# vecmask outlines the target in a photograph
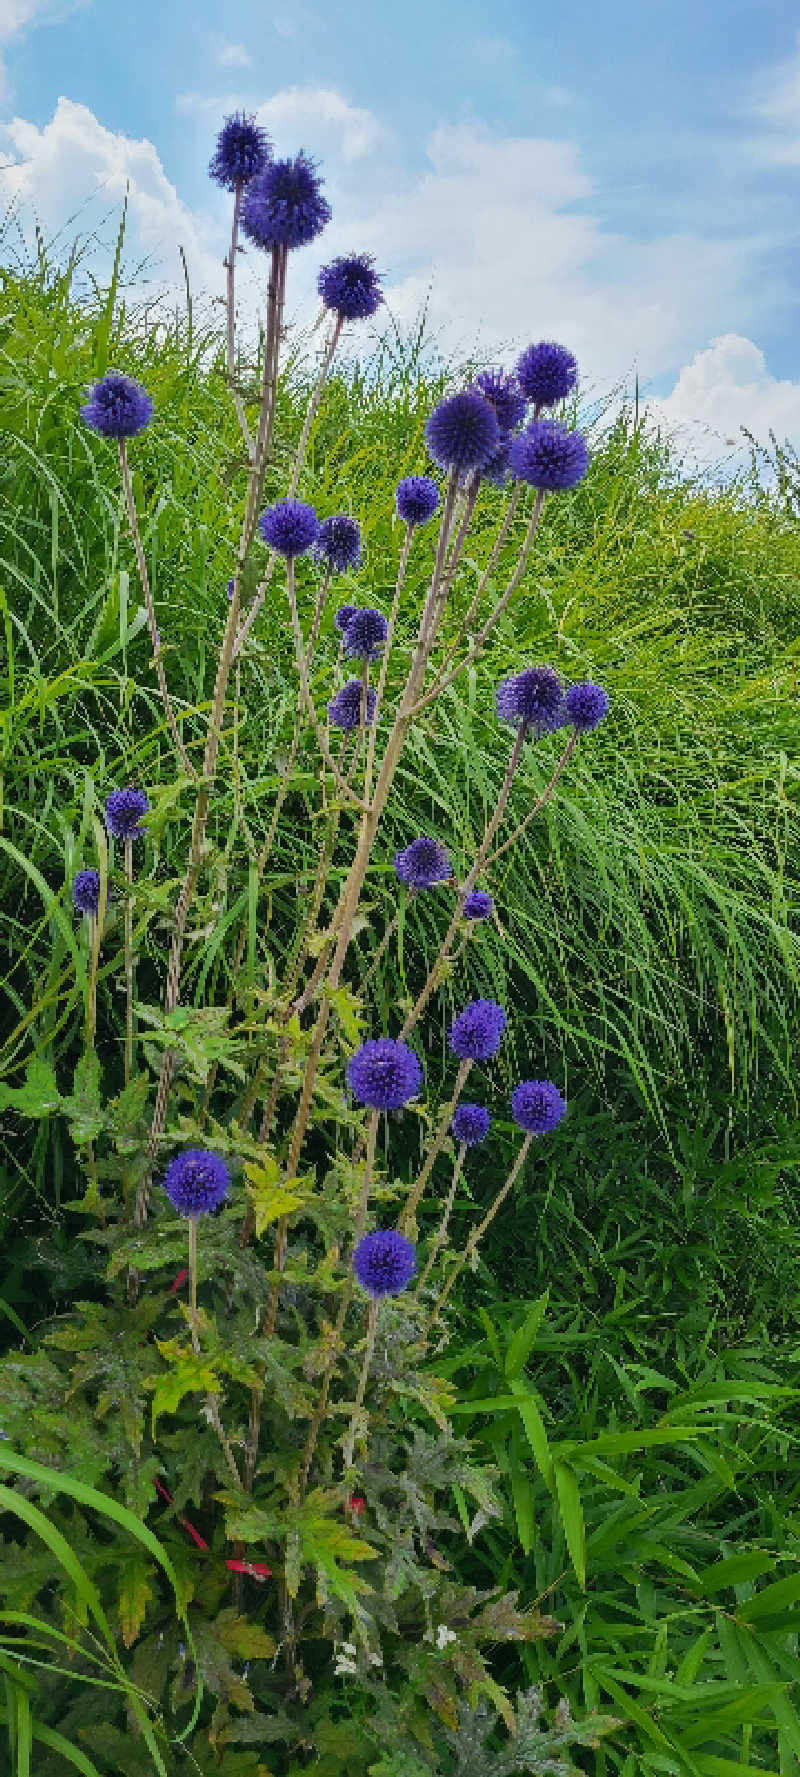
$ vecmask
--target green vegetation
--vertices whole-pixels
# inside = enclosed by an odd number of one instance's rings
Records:
[[[482,1513],[458,1483],[436,1549],[462,1585],[519,1593],[518,1610],[545,1609],[563,1628],[513,1646],[498,1633],[491,1673],[509,1692],[544,1684],[547,1715],[566,1697],[578,1724],[593,1710],[622,1724],[595,1745],[569,1743],[573,1768],[602,1777],[800,1774],[800,1535],[797,1032],[797,836],[800,531],[785,455],[776,496],[749,480],[711,492],[681,480],[669,449],[623,415],[593,420],[591,474],[565,501],[549,500],[521,591],[477,665],[423,715],[403,756],[361,910],[367,917],[347,972],[356,981],[397,908],[392,852],[421,832],[436,834],[463,875],[497,796],[506,756],[493,714],[493,687],[504,674],[541,659],[608,687],[613,712],[489,884],[498,906],[438,995],[437,1032],[468,989],[498,998],[514,1015],[493,1076],[498,1107],[520,1076],[557,1080],[571,1107],[567,1123],[531,1162],[454,1294],[457,1330],[431,1365],[453,1388],[452,1429],[499,1471],[500,1516]],[[113,451],[102,452],[77,417],[83,386],[113,364],[147,384],[161,422],[136,443],[134,483],[174,701],[193,758],[201,746],[247,474],[217,338],[180,318],[165,332],[102,292],[82,307],[44,258],[32,270],[0,274],[0,593],[5,651],[0,739],[0,1211],[5,1257],[0,1313],[9,1351],[33,1352],[44,1314],[104,1299],[103,1272],[83,1227],[74,1147],[52,1096],[69,1091],[82,1046],[88,956],[70,902],[74,872],[94,860],[95,826],[105,793],[123,782],[145,786],[156,808],[135,905],[139,1000],[152,1004],[187,844],[192,798],[180,789],[154,678]],[[132,1526],[103,1562],[96,1513],[118,1507],[85,1455],[63,1500],[48,1499],[49,1554],[18,1466],[4,1475],[0,1600],[51,1634],[91,1623],[107,1679],[94,1690],[63,1661],[20,1666],[12,1615],[2,1616],[0,1660],[14,1769],[55,1777],[72,1768],[136,1776],[160,1768],[109,1701],[113,1684],[141,1722],[141,1694],[188,1707],[179,1665],[159,1664],[156,1622],[174,1654],[180,1626],[171,1587],[141,1554]],[[224,1005],[233,988],[231,935],[246,921],[245,979],[284,959],[314,879],[319,848],[318,785],[310,753],[295,771],[277,830],[268,898],[255,893],[253,859],[264,838],[291,743],[297,694],[284,588],[277,574],[246,654],[227,726],[209,828],[214,864],[194,903],[183,1003]],[[454,374],[390,334],[367,366],[332,377],[297,492],[324,513],[347,510],[361,521],[365,567],[336,584],[389,604],[402,540],[392,518],[397,479],[426,467],[422,423]],[[252,1585],[247,1623],[197,1656],[216,1705],[217,1764],[207,1727],[166,1767],[245,1777],[275,1770],[276,1749],[230,1752],[247,1737],[218,1673],[265,1651],[263,1594]],[[429,1765],[364,1745],[371,1702],[341,1677],[310,1712],[316,1755],[279,1771],[427,1777]],[[407,907],[375,973],[372,1035],[391,1034],[421,985],[449,911],[433,896]],[[101,965],[98,1038],[108,1097],[123,1085],[122,913],[107,934]],[[266,501],[284,493],[312,379],[298,355],[282,373]],[[458,1250],[508,1168],[512,1127],[497,1119],[488,1157],[468,1166],[450,1233]],[[502,495],[483,491],[448,617],[466,610],[495,533]],[[175,1598],[185,1614],[196,1554],[170,1516],[158,1521]],[[547,779],[555,754],[533,749],[514,791],[521,813]],[[402,626],[414,629],[429,556],[411,560]],[[329,880],[336,889],[352,853],[352,817],[341,818]],[[444,1036],[427,1057],[429,1102],[445,1089]],[[497,585],[505,585],[526,521],[516,519],[502,553]],[[464,1768],[479,1777],[501,1769],[498,1739]],[[307,630],[315,581],[300,563],[297,589]],[[314,702],[329,694],[331,648],[320,653]],[[422,1126],[408,1116],[405,1161],[412,1177]]]

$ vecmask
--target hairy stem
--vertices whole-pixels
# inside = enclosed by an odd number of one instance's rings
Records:
[[[369,1306],[364,1354],[351,1420],[343,1447],[343,1471],[346,1475],[353,1465],[354,1448],[370,1369],[374,1353],[379,1303],[377,1299],[372,1299]]]
[[[124,952],[126,1007],[126,1026],[124,1068],[125,1085],[129,1084],[134,1064],[134,969],[133,946],[133,839],[126,836],[124,843],[124,864],[126,888],[124,927]]]
[[[120,465],[129,524],[135,552],[140,582],[144,596],[153,651],[154,663],[164,710],[172,739],[184,770],[190,777],[197,778],[197,772],[188,755],[177,724],[169,694],[163,664],[160,639],[145,556],[140,534],[127,455],[126,440],[122,437],[119,441]]]
[[[434,1236],[424,1269],[417,1283],[416,1294],[420,1295],[435,1262],[438,1252],[445,1241],[455,1199],[457,1187],[462,1173],[466,1151],[466,1143],[459,1144],[449,1191],[440,1224]]]
[[[247,420],[244,405],[235,381],[235,264],[243,191],[243,183],[237,182],[235,186],[231,242],[228,256],[225,261],[226,277],[226,357],[228,378],[232,396],[248,458],[252,462],[254,454],[254,445]]]

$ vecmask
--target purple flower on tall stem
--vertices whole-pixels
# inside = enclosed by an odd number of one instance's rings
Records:
[[[338,258],[320,270],[318,278],[318,291],[326,307],[338,314],[344,321],[370,318],[384,300],[378,277],[374,270],[374,258],[367,254],[358,254]]]
[[[588,464],[588,453],[586,443],[581,433],[571,430],[553,419],[533,420],[525,431],[513,438],[510,448],[509,465],[512,473],[516,478],[544,491],[561,491],[573,487],[586,475]]]
[[[266,166],[271,154],[271,143],[265,131],[257,125],[254,116],[241,112],[227,117],[218,136],[215,152],[209,164],[209,175],[219,185],[232,192],[239,186],[244,186]]]
[[[113,837],[125,840],[144,837],[144,830],[138,826],[138,821],[148,812],[150,805],[145,794],[134,787],[112,791],[105,801],[105,820],[107,828]]]
[[[420,837],[395,854],[394,863],[398,878],[413,890],[420,890],[450,879],[452,875],[452,866],[446,849],[432,838]]]
[[[512,1116],[517,1125],[530,1134],[539,1135],[552,1132],[561,1122],[566,1112],[566,1103],[558,1089],[552,1082],[531,1080],[520,1083],[514,1090],[511,1101]]]
[[[100,885],[99,873],[93,869],[84,869],[77,873],[73,882],[73,902],[75,909],[85,914],[93,916],[97,914],[99,905]]]
[[[572,684],[567,690],[565,697],[566,719],[578,733],[590,731],[598,726],[606,716],[609,706],[609,695],[603,688],[589,681]]]
[[[136,435],[148,425],[153,415],[153,401],[141,385],[125,374],[111,371],[93,385],[89,393],[89,399],[80,409],[81,416],[87,425],[103,436],[120,440]]]
[[[399,517],[410,526],[415,526],[425,523],[431,518],[439,503],[439,490],[435,482],[429,477],[413,475],[400,481],[396,490],[396,510]]]
[[[500,430],[494,408],[489,401],[475,390],[466,390],[447,399],[438,405],[425,423],[424,434],[430,454],[441,467],[459,471],[482,468],[497,451],[500,444]]]
[[[183,1216],[197,1216],[210,1213],[223,1201],[231,1185],[231,1175],[225,1161],[216,1153],[202,1149],[190,1149],[179,1155],[168,1166],[163,1182],[164,1188],[173,1207]]]
[[[392,1110],[400,1108],[419,1092],[422,1082],[422,1070],[415,1052],[403,1042],[385,1038],[367,1040],[349,1060],[346,1070],[347,1083],[354,1095],[361,1103],[380,1110]]]
[[[550,667],[542,666],[528,669],[500,683],[496,691],[496,710],[499,719],[518,727],[522,723],[530,734],[535,737],[554,731],[563,726],[565,719],[564,688],[558,674]]]
[[[374,1299],[391,1294],[398,1294],[406,1288],[415,1272],[415,1249],[411,1242],[395,1230],[377,1230],[362,1237],[355,1249],[353,1257],[353,1269],[362,1288]]]
[[[386,617],[376,609],[369,608],[355,609],[343,631],[344,653],[349,658],[372,662],[378,658],[388,632],[388,625]]]
[[[319,234],[331,217],[330,207],[321,194],[320,183],[312,161],[302,151],[295,158],[269,162],[246,188],[241,222],[245,233],[258,247],[284,246],[291,249],[307,244]]]
[[[317,538],[321,526],[313,507],[301,501],[291,498],[284,498],[279,500],[259,516],[257,528],[264,541],[278,553],[285,557],[295,557],[308,551]]]
[[[327,563],[335,574],[358,567],[361,559],[360,528],[358,522],[345,514],[337,514],[323,520],[312,548],[312,556],[317,561]]]
[[[481,1143],[487,1135],[490,1125],[490,1115],[483,1106],[468,1102],[462,1102],[456,1107],[451,1124],[451,1132],[456,1141],[470,1147]]]
[[[333,726],[346,731],[356,728],[361,724],[363,689],[362,682],[358,679],[352,679],[342,686],[327,706],[329,719]],[[376,705],[376,694],[373,688],[368,687],[366,699],[366,725],[370,726],[374,718]]]
[[[343,636],[348,624],[359,607],[351,604],[343,604],[336,612],[334,618],[334,625],[341,635]]]
[[[494,902],[492,896],[486,892],[478,889],[473,889],[464,896],[461,909],[463,917],[473,921],[485,919],[491,916],[494,906]]]
[[[507,1021],[505,1012],[497,1003],[490,1000],[477,999],[466,1006],[453,1022],[449,1038],[450,1048],[462,1060],[483,1061],[489,1059],[496,1053]]]
[[[477,373],[475,381],[480,393],[490,402],[495,411],[501,432],[511,432],[524,419],[526,408],[526,400],[513,376],[496,369],[490,369]]]
[[[574,356],[564,347],[553,342],[542,341],[528,347],[519,358],[516,368],[516,377],[525,399],[539,407],[549,407],[568,395],[577,382],[578,368]]]

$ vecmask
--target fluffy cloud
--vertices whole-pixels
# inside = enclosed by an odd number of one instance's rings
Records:
[[[696,352],[690,363],[682,369],[671,393],[665,399],[647,404],[650,424],[659,423],[701,462],[717,460],[723,451],[747,449],[739,428],[744,426],[758,438],[766,440],[771,429],[781,441],[787,437],[800,447],[800,382],[777,379],[768,372],[763,352],[749,339],[730,332],[714,338],[708,348]]]
[[[294,86],[281,90],[263,103],[246,105],[273,137],[280,138],[279,154],[292,152],[282,144],[291,138],[299,141],[310,133],[327,147],[332,146],[347,164],[373,152],[383,137],[383,131],[373,112],[350,104],[336,89]],[[217,119],[243,105],[239,95],[210,96],[186,92],[177,97],[176,106],[179,113]]]

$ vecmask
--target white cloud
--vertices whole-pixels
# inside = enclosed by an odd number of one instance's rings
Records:
[[[761,158],[776,164],[800,166],[800,31],[792,55],[756,80],[751,108],[752,112],[760,121],[762,128],[756,147]]]
[[[252,57],[247,49],[243,45],[236,43],[227,43],[220,48],[216,57],[217,63],[221,66],[243,68],[249,67],[252,63]]]
[[[650,424],[659,423],[672,435],[680,437],[700,460],[716,460],[723,448],[748,449],[739,429],[744,426],[759,439],[766,441],[771,429],[782,442],[786,437],[800,446],[800,382],[776,378],[768,371],[763,351],[749,339],[731,332],[712,339],[710,346],[696,352],[691,362],[682,369],[669,397],[647,404]]]
[[[346,164],[372,153],[386,136],[374,112],[350,104],[336,89],[293,86],[281,90],[266,101],[251,104],[249,108],[273,138],[276,153],[280,156],[294,152],[304,133],[340,155]],[[178,95],[175,107],[180,114],[218,118],[242,103],[240,97],[206,95],[189,92]]]

